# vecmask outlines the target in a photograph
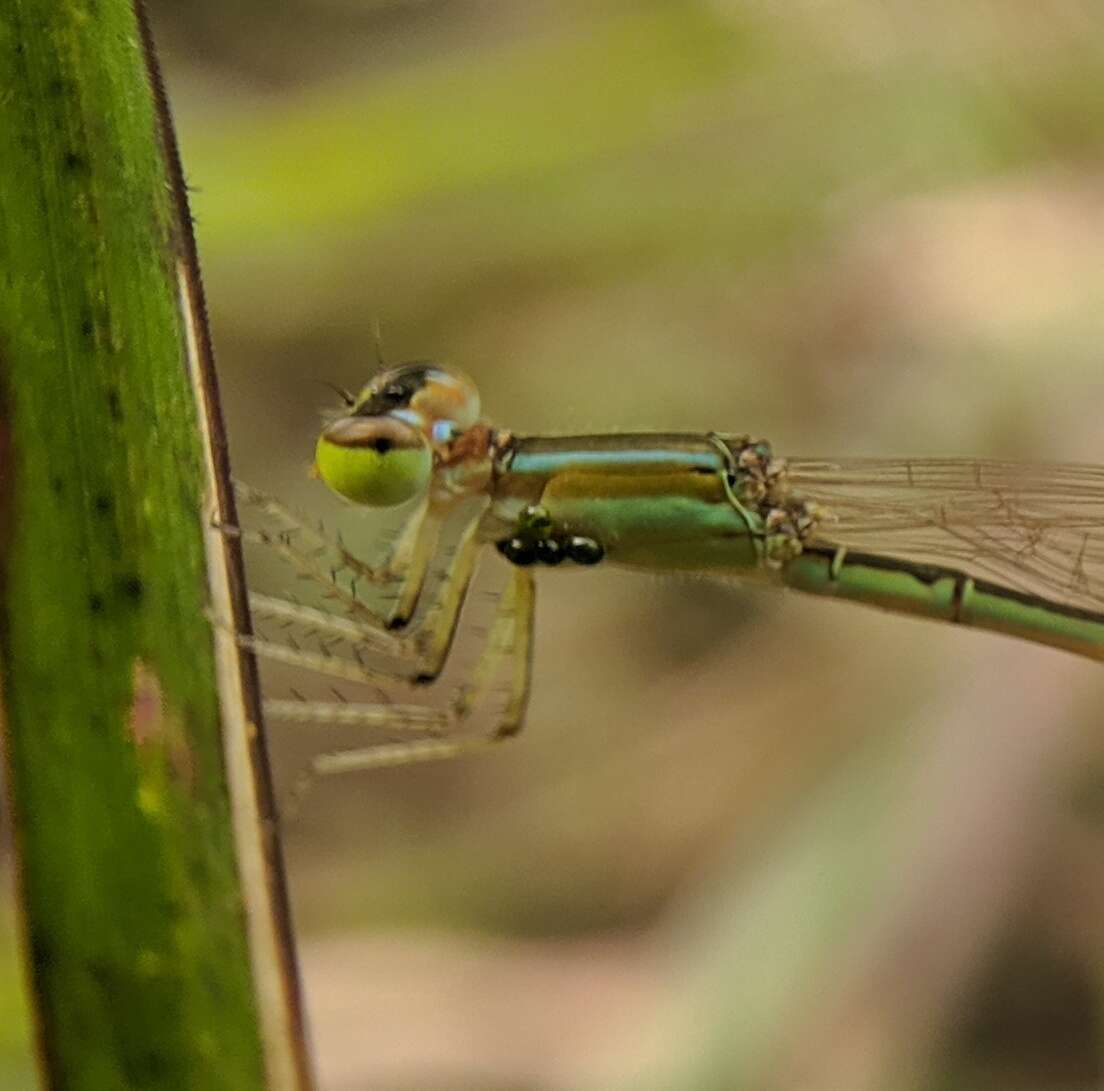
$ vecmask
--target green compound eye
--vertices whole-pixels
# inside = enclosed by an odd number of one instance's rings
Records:
[[[397,419],[378,417],[372,418],[344,417],[328,425],[320,437],[316,448],[315,465],[319,476],[335,492],[355,503],[377,507],[386,507],[398,505],[424,492],[432,475],[433,455],[426,437],[413,427]]]

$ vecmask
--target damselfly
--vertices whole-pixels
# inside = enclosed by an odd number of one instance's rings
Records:
[[[269,718],[375,729],[388,738],[372,745],[322,754],[314,760],[314,773],[364,769],[463,754],[513,736],[522,725],[530,686],[536,569],[618,566],[734,577],[1011,635],[1104,660],[1104,467],[1071,464],[1035,465],[993,460],[779,458],[765,440],[730,434],[619,434],[553,437],[516,435],[483,419],[474,383],[456,371],[424,362],[392,367],[373,378],[322,431],[315,453],[316,476],[352,504],[372,508],[411,504],[412,510],[383,564],[368,564],[264,495],[243,488],[243,500],[276,519],[282,529],[249,535],[278,551],[299,573],[326,586],[327,610],[257,593],[250,598],[256,620],[308,628],[316,644],[310,648],[257,636],[242,639],[255,653],[341,681],[377,686],[405,678],[415,691],[439,678],[450,654],[479,559],[491,546],[512,568],[473,671],[443,706],[419,702],[283,699],[265,704]],[[463,520],[442,579],[429,579],[442,549],[442,529],[459,516]],[[509,676],[506,695],[485,730],[472,731],[501,674]],[[390,590],[388,608],[373,602],[372,589]]]

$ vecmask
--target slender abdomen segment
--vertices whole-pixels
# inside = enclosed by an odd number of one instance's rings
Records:
[[[782,584],[807,593],[829,596],[929,618],[1002,633],[1053,646],[1099,660],[1104,659],[1104,615],[1020,592],[975,578],[959,570],[825,546],[807,546],[801,555],[786,563],[780,573]]]

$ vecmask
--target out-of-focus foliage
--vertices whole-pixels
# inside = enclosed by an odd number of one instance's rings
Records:
[[[1098,398],[1104,326],[1104,14],[1092,0],[944,3],[578,2],[284,0],[279,4],[160,4],[156,10],[205,263],[237,473],[330,519],[338,506],[306,476],[326,380],[357,387],[373,367],[372,326],[379,319],[387,358],[440,357],[472,373],[495,420],[526,432],[628,428],[749,430],[797,454],[969,454],[1104,462]],[[1085,1089],[1098,1084],[1104,874],[1098,791],[1103,684],[1095,665],[1000,639],[738,588],[602,572],[541,575],[535,693],[526,734],[488,759],[325,782],[286,834],[321,1064],[330,1088],[728,1087]],[[282,776],[325,743],[316,734],[286,730],[275,739]]]

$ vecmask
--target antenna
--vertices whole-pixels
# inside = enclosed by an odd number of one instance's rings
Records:
[[[383,353],[381,326],[378,316],[374,316],[372,321],[373,333],[373,341],[375,357],[378,370],[382,372],[387,368]]]
[[[354,395],[345,388],[326,380],[318,379],[315,381],[335,392],[342,400],[345,406],[350,408],[354,406],[356,402]]]

